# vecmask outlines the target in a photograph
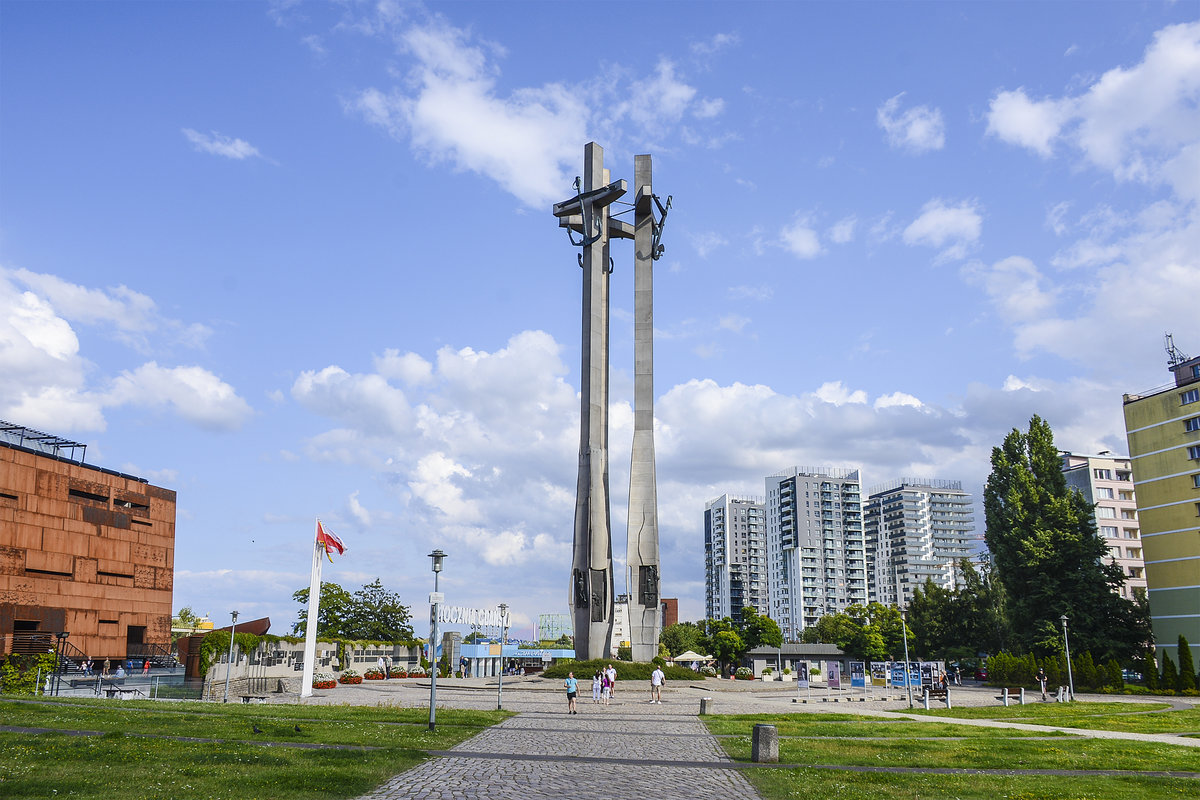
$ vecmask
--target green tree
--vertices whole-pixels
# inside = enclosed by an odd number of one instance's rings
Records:
[[[385,589],[378,578],[351,594],[338,584],[322,582],[316,634],[320,637],[335,637],[356,640],[389,641],[404,642],[412,641],[413,635],[408,607],[400,603],[398,595]],[[309,589],[295,591],[292,598],[302,605],[297,620],[292,629],[294,635],[302,635],[306,630]]]
[[[723,670],[730,663],[738,659],[745,649],[744,642],[736,631],[729,629],[719,631],[711,636],[711,654],[717,658]]]
[[[1143,679],[1147,688],[1151,691],[1157,691],[1159,688],[1159,673],[1156,660],[1152,651],[1146,651],[1143,658],[1142,669]]]
[[[398,594],[386,590],[382,585],[380,579],[376,578],[372,583],[366,584],[354,593],[351,620],[353,633],[347,634],[349,638],[380,641],[411,641],[415,637],[410,622],[409,608],[401,603]]]
[[[705,647],[703,629],[695,623],[689,622],[681,622],[664,628],[660,635],[660,643],[666,646],[671,658],[689,650],[706,654],[701,652]]]
[[[1163,667],[1160,682],[1161,688],[1165,690],[1172,690],[1176,689],[1178,681],[1178,675],[1175,663],[1165,652],[1163,655]]]
[[[746,650],[752,650],[760,646],[781,648],[783,639],[781,630],[776,622],[766,615],[760,615],[753,607],[743,607],[742,612],[742,623],[740,627],[740,634],[743,640]]]
[[[1022,651],[1044,645],[1046,624],[1055,625],[1063,613],[1069,615],[1072,645],[1103,657],[1130,658],[1150,641],[1150,630],[1142,624],[1134,604],[1117,593],[1125,580],[1119,566],[1105,561],[1107,546],[1098,535],[1091,507],[1078,491],[1068,489],[1050,426],[1035,414],[1026,433],[1014,429],[992,453],[992,470],[986,485],[984,497],[986,524],[985,540],[1007,597],[1007,614],[1016,647]]]
[[[1196,669],[1188,641],[1185,636],[1179,635],[1178,643],[1179,671],[1176,688],[1181,691],[1188,690],[1193,690],[1197,688],[1196,677]]]

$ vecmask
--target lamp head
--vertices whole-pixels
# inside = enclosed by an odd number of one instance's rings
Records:
[[[1063,614],[1060,618],[1060,620],[1065,629],[1066,626],[1068,621],[1068,619],[1067,615]]]
[[[231,612],[232,620],[236,623],[239,613],[239,612],[235,610]]]
[[[63,631],[56,633],[56,635],[60,640],[66,640],[69,636],[69,632]]]
[[[508,607],[506,603],[500,603],[499,607],[502,617],[507,613]]]
[[[443,561],[446,556],[444,552],[439,549],[435,549],[429,556],[432,560],[432,568],[434,573],[440,573],[442,570]]]

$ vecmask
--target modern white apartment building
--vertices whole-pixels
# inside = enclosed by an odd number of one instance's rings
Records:
[[[1122,596],[1132,599],[1135,592],[1144,596],[1147,585],[1135,489],[1130,459],[1105,451],[1097,455],[1084,455],[1066,452],[1061,453],[1062,466],[1068,485],[1079,490],[1086,500],[1095,505],[1095,519],[1100,535],[1108,546],[1112,561],[1120,566],[1126,578],[1126,584],[1120,589]]]
[[[724,494],[706,504],[704,517],[706,580],[706,619],[738,618],[743,607],[752,606],[760,613],[768,613],[767,560],[763,501],[759,499],[734,497]]]
[[[970,556],[975,537],[973,500],[958,481],[904,478],[872,489],[865,508],[865,520],[869,593],[870,600],[889,605],[907,607],[914,589],[923,586],[928,579],[944,589],[953,590],[958,582],[958,561]]]
[[[780,625],[785,641],[796,641],[804,629],[815,624],[824,615],[840,612],[853,603],[868,603],[865,544],[859,470],[794,467],[789,470],[766,478],[766,532],[769,573],[770,616]]]

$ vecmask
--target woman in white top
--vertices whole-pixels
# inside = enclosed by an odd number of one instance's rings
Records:
[[[601,692],[603,680],[601,672],[597,670],[594,675],[592,685],[593,702],[597,704],[601,702]]]

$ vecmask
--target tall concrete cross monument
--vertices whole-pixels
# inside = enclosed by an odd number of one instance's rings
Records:
[[[613,626],[614,590],[609,499],[608,444],[609,299],[609,205],[626,192],[625,180],[610,184],[603,163],[603,149],[594,142],[585,145],[583,180],[576,197],[555,205],[553,211],[563,228],[580,233],[582,240],[571,242],[583,248],[579,260],[583,273],[581,395],[581,428],[570,598],[574,626],[576,658],[601,659],[609,657],[608,644]]]
[[[648,662],[657,655],[661,623],[659,584],[659,548],[654,438],[653,331],[653,263],[662,255],[661,234],[670,201],[664,207],[652,190],[652,157],[638,154],[635,158],[634,362],[634,429],[631,459],[627,535],[627,586],[629,594],[630,637],[633,661]],[[655,219],[655,206],[661,216]]]
[[[581,429],[570,597],[577,658],[602,659],[609,657],[608,647],[613,627],[614,593],[608,464],[609,281],[611,266],[609,240],[616,237],[635,240],[635,428],[632,454],[627,542],[627,586],[630,593],[631,642],[634,660],[648,661],[656,655],[660,627],[657,504],[653,434],[653,357],[652,264],[664,251],[659,241],[670,201],[664,207],[651,190],[651,156],[635,157],[636,196],[634,225],[613,216],[608,207],[627,192],[625,180],[611,182],[603,164],[603,149],[593,142],[585,146],[585,172],[576,197],[553,206],[560,225],[582,237],[572,243],[583,248],[578,261],[583,270],[581,402]]]

